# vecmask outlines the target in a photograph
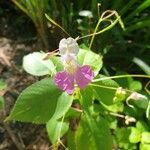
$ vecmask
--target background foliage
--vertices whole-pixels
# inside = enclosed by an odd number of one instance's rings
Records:
[[[121,91],[111,90],[103,87],[109,87],[116,88],[121,87],[136,91],[146,95],[149,99],[149,91],[144,89],[148,81],[147,79],[140,79],[128,77],[128,78],[100,81],[94,83],[81,92],[74,101],[77,104],[81,105],[83,110],[85,110],[84,115],[70,107],[73,100],[72,97],[66,95],[60,91],[54,86],[52,81],[48,78],[41,80],[24,90],[18,98],[13,110],[7,120],[18,120],[27,122],[42,123],[46,123],[47,132],[50,140],[57,148],[60,143],[60,139],[63,135],[68,141],[67,145],[69,149],[101,149],[108,150],[113,149],[134,150],[150,150],[150,104],[148,99],[136,101],[133,99],[128,102],[133,108],[127,105],[126,100],[131,93]],[[81,36],[93,33],[101,13],[109,9],[116,10],[121,17],[125,26],[125,31],[118,24],[112,29],[102,34],[97,35],[91,48],[93,52],[91,55],[86,54],[89,44],[90,38],[86,38],[79,42],[83,50],[80,53],[79,59],[80,63],[90,64],[96,72],[102,74],[98,78],[114,75],[129,74],[145,74],[150,75],[150,61],[149,57],[150,41],[150,0],[141,1],[133,0],[128,1],[120,0],[108,1],[96,0],[82,0],[78,1],[68,0],[62,1],[56,0],[12,0],[10,1],[0,1],[0,15],[7,18],[7,14],[13,12],[14,16],[7,22],[14,27],[14,32],[17,32],[18,27],[24,32],[16,34],[27,42],[31,43],[36,41],[40,42],[40,50],[47,51],[51,51],[58,48],[59,40],[68,36],[45,18],[45,13],[47,14],[60,25],[73,37]],[[36,52],[24,57],[23,64],[24,69],[29,73],[33,75],[40,76],[54,73],[63,67],[55,57],[48,61],[42,61],[43,53]],[[82,16],[78,13],[84,10],[88,10],[92,12],[92,17],[86,16]],[[76,121],[75,126],[75,130],[69,128],[74,119],[81,121]],[[0,96],[0,110],[3,106],[3,98]],[[90,59],[93,53],[93,58],[99,57],[99,62]],[[32,62],[31,66],[25,65],[28,61]],[[105,27],[107,24],[103,23],[99,28]],[[57,65],[56,69],[54,65],[57,61]],[[102,56],[103,58],[103,66],[102,63]],[[84,60],[82,56],[87,59]],[[147,89],[150,88],[148,84]],[[49,92],[49,85],[51,89]],[[101,55],[96,55],[96,53]]]

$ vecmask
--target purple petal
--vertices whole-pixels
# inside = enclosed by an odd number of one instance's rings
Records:
[[[70,75],[65,71],[61,72],[59,72],[55,75],[54,80],[55,84],[61,89],[64,91],[65,91],[69,94],[72,94],[74,90],[74,77]]]
[[[94,74],[90,66],[86,65],[83,66],[78,68],[77,73],[76,71],[75,79],[78,85],[81,89],[85,88],[87,85],[88,84],[91,82],[94,77]]]

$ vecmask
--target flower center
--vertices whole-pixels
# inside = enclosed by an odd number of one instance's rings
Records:
[[[65,69],[69,74],[74,75],[76,71],[78,65],[77,64],[75,60],[66,60],[64,65],[65,67]]]

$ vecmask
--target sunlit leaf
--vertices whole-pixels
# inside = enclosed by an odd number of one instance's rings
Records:
[[[49,74],[52,74],[56,72],[55,66],[54,65],[52,61],[50,60],[44,60],[45,55],[46,55],[45,53],[35,52],[30,54],[29,54],[25,56],[24,55],[23,62],[23,67],[25,70],[27,72],[33,75],[37,76],[41,76]]]
[[[16,120],[26,122],[42,123],[46,123],[54,114],[56,109],[58,100],[59,100],[59,96],[61,96],[62,92],[55,86],[52,80],[53,79],[47,78],[42,80],[41,80],[30,86],[23,91],[18,98],[14,107],[12,110],[10,116],[6,119],[9,120]]]
[[[49,138],[52,143],[52,144],[56,144],[60,139],[67,131],[69,128],[69,123],[67,122],[62,122],[61,120],[57,120],[52,118],[46,125],[47,130]]]
[[[131,127],[131,132],[129,136],[129,141],[132,143],[136,143],[140,142],[141,138],[141,133],[139,129],[138,131],[138,129],[133,127],[132,129]]]
[[[69,123],[63,121],[65,120],[59,118],[63,117],[65,115],[71,106],[73,100],[73,96],[71,96],[66,93],[62,93],[62,94],[58,99],[57,104],[54,115],[52,117],[48,122],[46,125],[49,137],[52,143],[55,144],[61,137],[62,136],[65,134],[69,127]]]
[[[136,128],[140,130],[141,132],[148,131],[148,127],[146,123],[143,121],[137,121],[136,126]]]
[[[131,128],[129,127],[126,128],[124,127],[120,128],[117,128],[116,133],[115,131],[116,140],[117,144],[116,142],[118,148],[126,150],[136,150],[137,148],[137,147],[134,143],[130,143],[129,138],[129,137],[131,133]]]
[[[143,143],[147,143],[148,144],[149,143],[150,145],[150,132],[144,132],[142,133],[141,142]]]
[[[142,143],[140,145],[140,150],[150,150],[150,144],[146,144]]]
[[[89,50],[80,49],[80,50],[77,57],[78,57],[78,60],[81,65],[90,65],[92,68],[96,76],[100,70],[102,66],[102,56],[95,53]]]
[[[68,94],[64,92],[61,96],[59,96],[57,103],[56,109],[54,115],[52,116],[53,120],[54,118],[57,119],[61,118],[64,114],[66,114],[70,107],[71,107],[73,100],[73,96],[69,95]]]

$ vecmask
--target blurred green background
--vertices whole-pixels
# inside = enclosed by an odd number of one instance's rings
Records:
[[[112,1],[110,0],[75,0],[77,1],[71,0],[10,0],[6,1],[2,0],[0,2],[0,15],[1,21],[0,28],[1,36],[8,36],[9,38],[18,39],[24,42],[29,43],[37,42],[40,43],[40,50],[45,50],[51,51],[57,49],[60,38],[61,39],[68,36],[57,27],[46,19],[45,14],[46,13],[55,21],[61,26],[73,37],[81,36],[93,33],[98,20],[101,14],[108,9],[112,10],[116,10],[121,17],[125,26],[125,31],[123,31],[119,25],[104,33],[96,36],[92,48],[92,50],[103,55],[104,59],[104,65],[102,71],[104,74],[109,75],[116,74],[117,72],[121,72],[146,74],[150,74],[150,69],[148,65],[150,62],[149,56],[150,54],[150,0],[129,0],[131,1],[117,0]],[[78,43],[85,47],[88,47],[90,38],[86,38]],[[3,27],[6,24],[12,29],[2,33]],[[80,14],[84,10],[88,10],[92,15],[84,14]],[[99,29],[103,28],[100,25]]]

